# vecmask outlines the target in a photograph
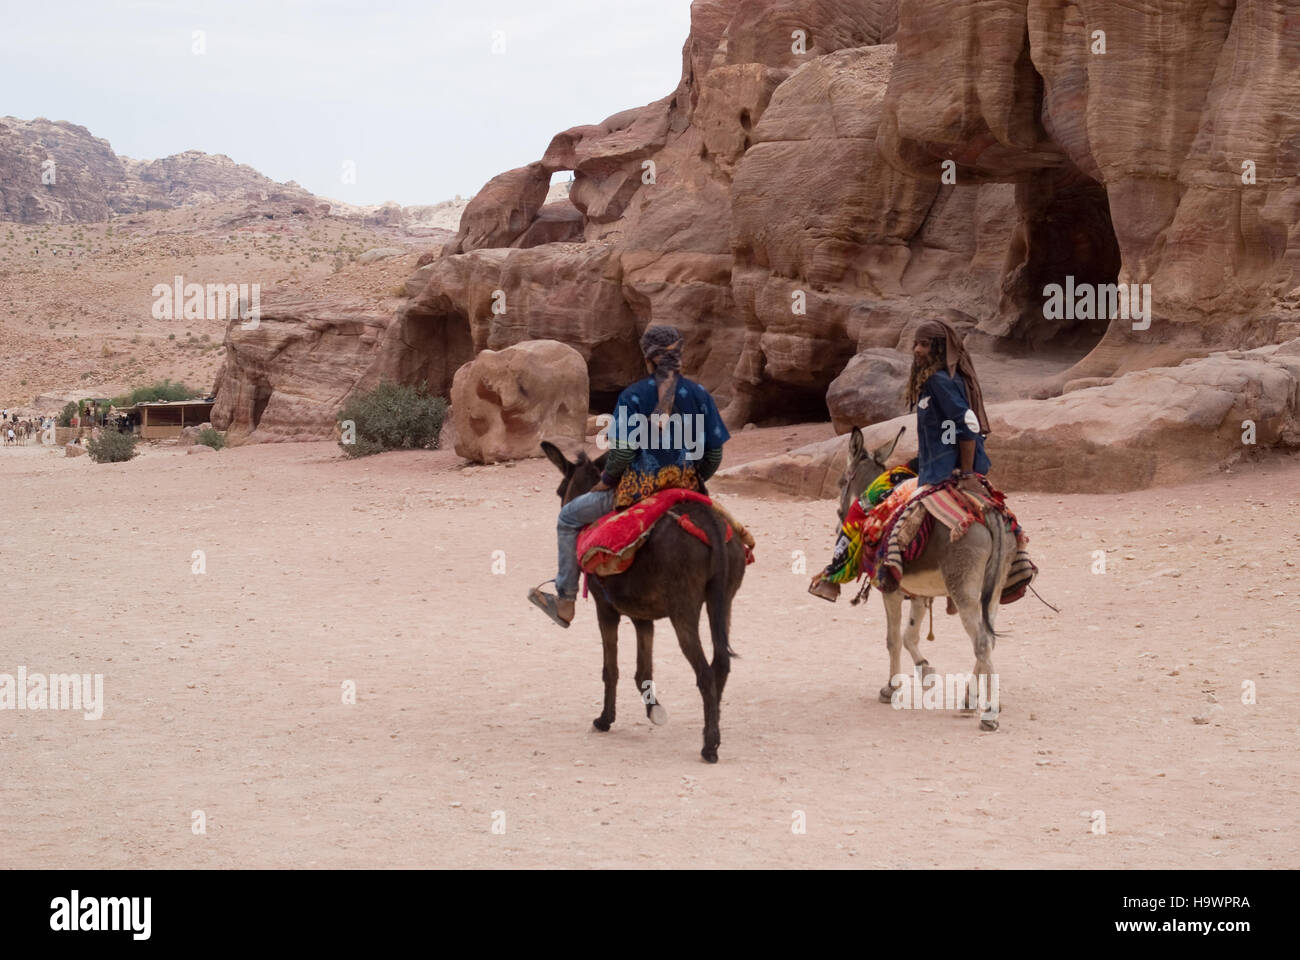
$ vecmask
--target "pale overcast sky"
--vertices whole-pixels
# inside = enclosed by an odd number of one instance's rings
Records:
[[[225,154],[278,181],[295,180],[318,195],[360,204],[394,200],[403,204],[431,203],[476,192],[495,173],[538,159],[554,133],[670,94],[681,76],[681,50],[689,32],[689,0],[161,0],[4,0],[0,38],[0,115],[71,121],[110,141],[117,154],[148,160],[192,149]],[[345,161],[355,163],[356,185],[342,182]],[[203,31],[206,53],[195,53],[194,31]]]

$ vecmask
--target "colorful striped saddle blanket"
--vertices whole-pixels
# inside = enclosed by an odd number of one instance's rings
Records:
[[[1020,599],[1038,572],[1025,550],[1029,539],[1008,507],[1004,495],[990,485],[986,479],[980,478],[983,490],[978,493],[961,489],[952,481],[920,488],[891,519],[878,544],[868,572],[874,585],[884,593],[898,589],[905,563],[912,561],[925,550],[936,520],[948,529],[952,541],[958,541],[974,523],[983,523],[986,511],[992,510],[1002,514],[1007,520],[1016,539],[1018,548],[1000,602],[1004,604]]]

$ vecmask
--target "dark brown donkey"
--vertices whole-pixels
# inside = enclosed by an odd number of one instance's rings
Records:
[[[726,542],[724,522],[705,504],[686,501],[673,508],[675,512],[688,516],[710,538],[708,546],[668,517],[658,523],[626,572],[610,577],[591,576],[591,590],[603,643],[604,709],[592,723],[600,732],[608,731],[615,720],[618,630],[621,615],[633,622],[637,639],[636,687],[654,724],[665,723],[668,715],[654,694],[652,661],[654,620],[669,618],[683,652],[694,671],[704,705],[703,759],[713,764],[718,760],[720,703],[733,656],[728,640],[731,605],[745,573],[746,556],[738,536]],[[541,444],[545,454],[564,475],[557,492],[564,504],[589,491],[599,480],[605,457],[592,460],[583,452],[574,463],[550,442]],[[713,648],[713,660],[710,664],[702,648],[699,631],[702,606],[707,609]]]

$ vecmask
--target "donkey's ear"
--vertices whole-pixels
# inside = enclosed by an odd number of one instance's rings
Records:
[[[557,446],[544,440],[541,444],[541,448],[544,454],[563,474],[567,475],[574,469],[574,465],[565,456]]]
[[[873,458],[881,465],[886,465],[889,459],[892,455],[906,430],[906,426],[903,426],[895,437],[894,441],[886,446],[879,449],[873,454]]]
[[[855,426],[852,430],[850,440],[850,460],[855,461],[861,457],[865,449],[865,441],[861,429]]]

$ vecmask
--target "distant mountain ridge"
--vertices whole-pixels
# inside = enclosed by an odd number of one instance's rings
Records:
[[[138,160],[116,154],[107,139],[96,137],[83,125],[39,118],[29,121],[3,116],[0,120],[0,220],[31,224],[50,223],[104,222],[116,216],[235,200],[286,205],[306,216],[334,216],[375,226],[394,227],[415,236],[443,230],[455,231],[468,198],[445,201],[434,205],[403,207],[395,203],[361,206],[318,197],[295,182],[277,183],[247,165],[237,163],[227,156],[192,150],[152,161]]]
[[[0,219],[26,223],[103,222],[114,216],[235,199],[290,201],[314,207],[322,202],[296,183],[277,183],[226,156],[187,151],[157,160],[143,161],[117,155],[107,140],[94,136],[85,126],[40,118],[29,122],[6,116],[0,119]]]

